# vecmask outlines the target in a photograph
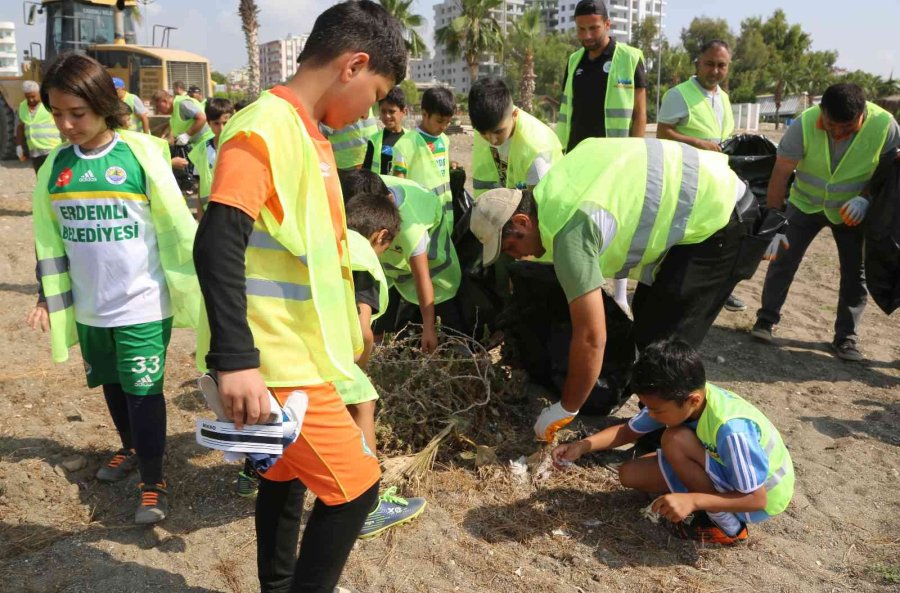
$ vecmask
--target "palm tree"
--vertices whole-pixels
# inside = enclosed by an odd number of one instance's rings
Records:
[[[242,24],[248,56],[248,76],[247,99],[252,101],[256,99],[260,92],[260,75],[258,38],[259,24],[258,18],[259,10],[255,0],[239,0],[239,14]]]
[[[435,38],[438,44],[443,45],[450,56],[454,58],[463,57],[467,64],[471,83],[477,79],[479,62],[484,55],[499,52],[503,46],[503,39],[500,25],[492,15],[492,11],[497,10],[504,4],[504,0],[457,0],[461,14],[455,18],[446,26],[435,31]]]
[[[413,0],[379,0],[380,5],[390,14],[396,18],[400,23],[404,30],[406,45],[411,58],[417,58],[425,54],[426,44],[416,29],[424,25],[424,19],[421,15],[415,14],[411,14],[410,9]]]
[[[541,15],[541,9],[537,7],[525,11],[519,20],[515,22],[512,38],[516,47],[521,50],[523,59],[522,76],[520,82],[520,104],[525,111],[531,112],[536,78],[534,63],[534,53],[536,44],[541,40],[544,31]]]

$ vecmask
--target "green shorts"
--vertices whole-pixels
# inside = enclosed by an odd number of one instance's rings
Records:
[[[76,323],[78,336],[84,362],[88,386],[92,388],[107,384],[121,384],[124,391],[134,395],[154,395],[163,393],[166,350],[171,336],[172,317],[163,320],[133,325],[109,328],[100,328]]]
[[[356,365],[353,365],[352,375],[354,379],[343,381],[335,381],[333,384],[345,405],[351,405],[358,404],[379,399],[377,391],[363,370]]]

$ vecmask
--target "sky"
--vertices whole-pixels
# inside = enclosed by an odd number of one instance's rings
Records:
[[[739,32],[740,20],[752,16],[769,16],[779,7],[784,9],[790,23],[799,23],[813,38],[813,49],[839,51],[838,66],[850,70],[863,69],[888,78],[893,72],[900,77],[900,45],[896,37],[900,23],[900,0],[858,0],[852,4],[833,0],[756,0],[749,2],[733,0],[668,0],[666,17],[664,23],[666,34],[673,42],[678,40],[680,32],[696,16],[726,18],[735,33]],[[152,0],[144,8],[146,24],[138,27],[139,43],[145,43],[145,34],[155,23],[180,27],[171,33],[171,47],[196,52],[208,58],[214,70],[225,72],[246,64],[246,51],[237,10],[238,0]],[[335,2],[331,0],[257,0],[260,10],[260,43],[290,35],[309,32],[317,14]],[[15,21],[19,55],[33,41],[43,43],[43,21],[29,27],[22,22],[21,3],[16,0],[0,0],[0,20]],[[423,35],[427,43],[432,44],[431,24],[435,0],[414,0],[413,10],[425,17],[429,24]]]

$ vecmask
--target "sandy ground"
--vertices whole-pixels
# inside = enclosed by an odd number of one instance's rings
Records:
[[[377,539],[358,543],[343,580],[363,592],[443,592],[756,591],[900,591],[900,323],[869,306],[861,332],[865,364],[843,363],[829,353],[838,279],[836,250],[827,231],[815,241],[793,285],[775,347],[752,342],[748,337],[766,266],[736,291],[751,307],[746,313],[723,313],[702,347],[710,379],[754,401],[779,427],[791,451],[798,479],[794,500],[784,515],[751,529],[751,542],[736,549],[703,548],[673,538],[638,513],[649,499],[616,486],[614,467],[630,455],[626,450],[595,456],[570,472],[553,474],[544,482],[521,485],[511,479],[506,462],[521,453],[498,436],[500,465],[476,468],[463,459],[443,457],[417,489],[430,503],[421,520]],[[0,502],[0,592],[121,592],[144,591],[238,593],[256,591],[253,504],[232,494],[237,469],[194,443],[193,422],[204,407],[194,385],[192,333],[178,329],[173,337],[167,371],[168,439],[167,473],[172,487],[172,513],[162,525],[150,528],[132,526],[137,476],[116,485],[102,485],[92,478],[98,466],[116,447],[117,439],[100,393],[86,389],[77,347],[68,363],[52,365],[47,337],[32,333],[22,323],[36,293],[29,198],[34,178],[30,167],[4,162],[0,167]],[[497,404],[530,418],[539,402],[523,399]],[[635,410],[633,401],[617,415],[624,418]],[[524,419],[518,428],[526,435],[530,428]]]

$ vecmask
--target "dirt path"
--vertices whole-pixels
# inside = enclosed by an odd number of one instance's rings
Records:
[[[431,503],[420,521],[378,539],[357,544],[344,578],[365,593],[672,591],[900,591],[900,317],[888,318],[871,305],[865,315],[861,346],[869,361],[863,364],[843,363],[828,353],[838,280],[836,251],[826,232],[813,246],[790,294],[777,348],[751,342],[748,337],[765,267],[736,291],[751,307],[750,312],[723,314],[702,348],[711,379],[757,403],[781,429],[795,462],[799,483],[793,503],[783,517],[751,529],[751,543],[734,550],[704,549],[672,538],[638,514],[647,499],[616,487],[611,466],[627,457],[624,451],[597,456],[571,472],[556,474],[538,487],[516,485],[504,465],[474,469],[464,460],[439,465],[420,490]],[[237,469],[194,443],[193,420],[204,409],[193,385],[192,333],[177,330],[171,347],[167,378],[169,449],[167,471],[173,490],[173,514],[158,528],[131,526],[137,479],[114,485],[99,485],[91,476],[115,447],[116,437],[100,394],[86,388],[77,347],[68,364],[52,365],[47,338],[24,329],[23,318],[34,301],[33,254],[30,211],[31,169],[4,162],[0,171],[0,592],[255,592],[253,504],[232,494]],[[513,452],[500,445],[503,465]],[[618,415],[625,416],[634,410],[633,403]]]

